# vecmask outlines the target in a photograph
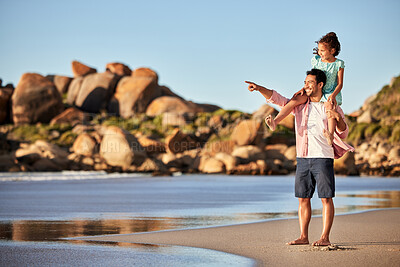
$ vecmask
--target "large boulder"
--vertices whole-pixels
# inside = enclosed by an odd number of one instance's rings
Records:
[[[91,156],[96,152],[96,148],[97,144],[95,139],[88,134],[86,133],[81,133],[76,139],[72,147],[72,151],[73,150],[75,154],[86,156]]]
[[[256,161],[260,159],[264,159],[265,157],[262,150],[258,147],[250,145],[248,146],[239,146],[235,148],[231,155],[239,159],[240,163],[244,164],[252,161]]]
[[[294,144],[293,146],[291,146],[284,152],[284,156],[289,160],[294,161],[296,161],[297,154],[296,147]]]
[[[68,152],[54,144],[51,144],[42,140],[38,140],[34,143],[29,145],[25,144],[22,144],[21,147],[14,152],[15,158],[18,160],[19,164],[30,164],[34,170],[39,171],[57,171],[67,169],[69,168]]]
[[[125,169],[129,168],[130,165],[141,165],[146,158],[146,154],[143,148],[138,141],[133,135],[126,131],[118,127],[114,126],[111,126],[106,129],[100,147],[100,154],[106,161],[108,165],[121,167]]]
[[[147,106],[156,98],[162,95],[161,89],[158,85],[158,77],[156,73],[149,69],[142,68],[134,71],[131,76],[122,78],[118,84],[116,91],[110,103],[108,108],[111,113],[119,114],[121,117],[128,118],[137,113],[142,113],[146,112]]]
[[[238,163],[237,158],[229,154],[222,152],[218,153],[217,153],[214,158],[224,163],[226,171],[230,172],[232,170],[236,167],[237,163]]]
[[[46,77],[52,82],[53,82],[55,86],[61,95],[67,92],[70,84],[73,79],[73,78],[65,76],[55,75],[47,75]]]
[[[184,114],[193,114],[203,112],[213,112],[220,109],[218,106],[209,104],[203,104],[195,103],[191,101],[187,101],[179,97],[169,96],[162,96],[153,100],[147,108],[146,113],[149,116],[156,116],[167,112],[171,113]]]
[[[109,72],[101,73],[90,74],[85,77],[81,85],[78,93],[75,100],[75,106],[84,111],[88,112],[97,113],[101,110],[107,108],[110,99],[113,93],[114,93],[115,87],[118,81],[118,76]]]
[[[388,156],[388,160],[392,165],[400,163],[400,146],[395,146],[389,151]]]
[[[225,166],[223,162],[215,158],[205,158],[200,170],[201,171],[204,173],[224,173],[225,171]]]
[[[121,63],[117,63],[117,62],[115,63],[108,63],[106,66],[106,71],[108,71],[117,75],[122,76],[130,76],[132,73],[131,69],[127,66]]]
[[[30,73],[24,73],[22,76],[12,96],[12,100],[13,120],[15,124],[19,124],[28,123],[32,124],[38,122],[48,123],[51,119],[62,112],[64,108],[60,94],[52,82],[40,74]]]
[[[6,122],[9,117],[10,103],[11,98],[13,91],[12,89],[8,88],[0,88],[0,124]]]
[[[261,141],[263,133],[262,129],[262,125],[260,121],[254,120],[243,120],[235,127],[232,133],[231,138],[237,145],[241,146],[248,145],[257,144]]]
[[[67,93],[67,103],[70,105],[74,105],[78,94],[79,94],[80,89],[82,84],[84,80],[84,77],[80,76],[73,79],[70,84]]]
[[[198,148],[200,147],[200,143],[189,135],[182,133],[177,127],[172,133],[171,135],[167,136],[165,141],[167,149],[168,152],[176,154],[184,151],[193,149]]]
[[[155,116],[166,113],[178,113],[176,114],[194,113],[195,109],[186,101],[180,98],[171,96],[162,96],[153,100],[149,105],[146,110],[146,115],[151,116]]]
[[[96,73],[97,71],[97,70],[81,63],[82,62],[74,61],[72,63],[72,72],[74,76],[75,77],[84,76],[89,74]]]

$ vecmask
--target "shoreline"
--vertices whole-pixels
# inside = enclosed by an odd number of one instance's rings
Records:
[[[299,234],[298,219],[279,219],[253,223],[181,230],[172,230],[155,232],[70,238],[76,240],[137,243],[144,244],[174,245],[210,249],[242,256],[256,260],[259,266],[280,266],[292,264],[298,266],[331,266],[335,265],[346,266],[393,266],[400,261],[400,208],[383,209],[340,215],[335,216],[334,224],[331,233],[331,243],[337,246],[330,250],[325,247],[316,248],[309,245],[289,246],[285,243],[297,238]],[[322,217],[316,216],[311,219],[309,236],[311,243],[319,239],[322,228]]]

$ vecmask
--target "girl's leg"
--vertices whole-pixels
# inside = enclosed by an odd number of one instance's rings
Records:
[[[335,118],[331,118],[329,119],[328,120],[328,131],[324,131],[324,135],[327,140],[329,145],[332,145],[333,143],[334,132],[335,132],[337,122]],[[333,110],[334,108],[334,104],[333,104],[328,101],[324,103],[327,111],[329,110]]]
[[[303,104],[307,102],[308,97],[304,94],[305,95],[298,95],[292,98],[281,110],[274,119],[273,119],[271,115],[267,116],[265,119],[265,121],[269,128],[273,131],[276,129],[276,125],[280,123],[283,119],[289,115],[295,107],[301,104]]]

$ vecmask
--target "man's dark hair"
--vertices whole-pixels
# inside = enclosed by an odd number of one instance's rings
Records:
[[[316,81],[318,85],[321,82],[323,82],[324,87],[326,83],[326,79],[327,79],[325,74],[322,70],[316,69],[315,68],[308,71],[307,71],[306,75],[311,75],[316,76]]]

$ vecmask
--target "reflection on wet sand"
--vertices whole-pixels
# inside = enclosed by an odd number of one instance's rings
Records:
[[[290,212],[288,213],[249,213],[233,214],[230,216],[200,216],[178,217],[146,217],[123,219],[108,219],[88,220],[82,219],[59,221],[29,220],[0,221],[0,240],[27,241],[54,241],[70,237],[115,234],[124,234],[175,229],[203,227],[257,221],[270,219],[294,217],[297,216],[297,212]],[[367,210],[367,209],[400,208],[400,191],[377,191],[375,192],[356,194],[343,194],[337,195],[338,198],[345,199],[351,199],[345,201],[346,205],[336,207],[336,214]],[[353,203],[352,199],[360,199],[367,198],[367,201],[362,201],[361,204],[348,204]],[[321,214],[321,210],[317,209],[312,211],[315,216]],[[122,246],[133,246],[127,243],[125,244],[116,244]],[[76,242],[84,242],[82,241],[73,241]]]

